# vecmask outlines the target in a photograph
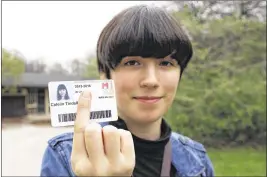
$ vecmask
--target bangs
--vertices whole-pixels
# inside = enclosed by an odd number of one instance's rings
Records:
[[[61,84],[58,86],[58,90],[61,90],[66,89],[65,85]]]
[[[188,37],[185,34],[175,19],[163,10],[157,7],[150,7],[145,5],[143,6],[136,6],[123,11],[115,17],[106,27],[109,33],[101,34],[99,41],[106,41],[99,45],[98,46],[98,60],[107,67],[113,69],[119,64],[124,57],[129,56],[135,56],[159,58],[163,58],[171,54],[172,58],[177,60],[178,64],[182,65],[188,61],[192,56],[192,47]]]

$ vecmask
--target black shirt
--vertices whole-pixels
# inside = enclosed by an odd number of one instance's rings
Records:
[[[171,129],[164,119],[162,120],[161,129],[161,138],[155,141],[144,140],[133,135],[132,134],[134,143],[136,158],[136,163],[133,174],[134,177],[148,177],[152,176],[159,177],[161,174],[162,163],[163,159],[164,149],[170,138],[171,134]],[[123,120],[119,118],[119,120],[114,122],[110,122],[110,124],[118,128],[128,130],[126,125],[124,121]],[[176,170],[172,164],[171,169],[170,176],[173,177],[175,176]]]

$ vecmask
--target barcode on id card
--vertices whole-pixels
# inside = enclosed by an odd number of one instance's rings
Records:
[[[103,110],[101,111],[96,111],[90,112],[90,120],[95,119],[111,118],[112,117],[112,113],[111,110]],[[76,117],[76,113],[70,113],[66,114],[58,114],[58,121],[61,122],[70,122],[75,121]]]

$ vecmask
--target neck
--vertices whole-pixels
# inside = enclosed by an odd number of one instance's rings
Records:
[[[137,123],[132,121],[126,120],[124,120],[126,124],[129,131],[134,135],[139,138],[146,140],[154,141],[159,139],[161,135],[161,127],[162,119],[160,119],[150,124],[145,124]]]

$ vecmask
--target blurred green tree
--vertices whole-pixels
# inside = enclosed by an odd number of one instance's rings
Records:
[[[198,19],[191,13],[189,7],[172,14],[181,22],[193,41],[194,55],[191,62],[185,72],[183,76],[173,105],[166,116],[175,131],[180,132],[193,138],[199,140],[207,145],[215,146],[223,144],[228,144],[242,145],[248,143],[266,144],[266,23],[248,18],[240,18],[234,15],[205,21]]]
[[[9,91],[16,91],[16,86],[19,80],[22,73],[24,73],[25,68],[24,64],[24,60],[20,57],[14,53],[6,49],[2,48],[2,79],[9,79],[13,81],[12,85],[8,86],[2,88],[2,92]]]
[[[85,71],[83,75],[85,78],[94,79],[99,79],[100,76],[99,75],[97,67],[97,60],[95,56],[91,55],[87,57],[85,65]]]

